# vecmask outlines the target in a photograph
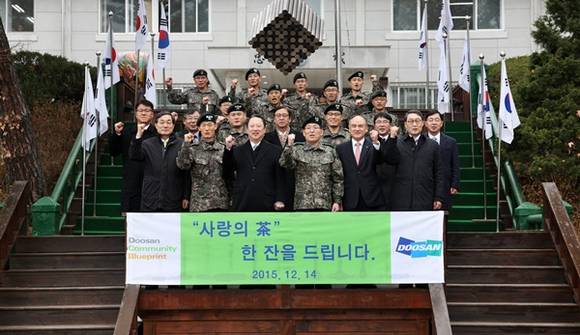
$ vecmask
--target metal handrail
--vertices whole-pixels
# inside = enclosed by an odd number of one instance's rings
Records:
[[[57,234],[63,226],[67,218],[68,212],[73,201],[78,186],[82,179],[83,156],[82,139],[82,128],[76,139],[50,196],[41,198],[32,205],[32,223],[34,235],[48,235]],[[93,141],[87,153],[84,165],[88,162],[94,150],[96,141]]]

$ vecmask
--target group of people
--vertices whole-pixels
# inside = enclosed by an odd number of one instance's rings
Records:
[[[386,92],[373,82],[373,92],[363,92],[364,72],[358,71],[349,76],[350,92],[339,98],[337,80],[327,80],[320,98],[309,92],[307,75],[301,72],[294,76],[294,93],[290,94],[278,84],[273,84],[266,91],[262,88],[260,70],[253,68],[246,72],[247,87],[236,94],[237,81],[232,81],[230,94],[220,98],[210,87],[206,70],[196,70],[193,75],[195,87],[184,91],[173,90],[171,77],[166,81],[169,91],[169,101],[176,104],[187,104],[188,108],[183,117],[183,130],[176,132],[177,116],[164,110],[155,113],[152,102],[143,99],[135,106],[135,127],[126,127],[123,122],[116,123],[110,139],[110,148],[112,156],[123,155],[122,212],[175,212],[187,210],[194,212],[223,211],[255,212],[266,211],[421,211],[450,209],[451,196],[459,191],[459,166],[457,145],[454,139],[442,133],[443,116],[435,109],[425,115],[417,110],[409,110],[401,121],[405,132],[399,130],[397,118],[386,110]]]

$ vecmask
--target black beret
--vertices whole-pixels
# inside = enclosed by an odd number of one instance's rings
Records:
[[[307,125],[312,123],[317,124],[322,128],[323,124],[323,122],[321,118],[315,115],[313,116],[312,116],[305,121],[302,126],[302,129],[304,129]]]
[[[326,89],[328,87],[334,87],[338,88],[338,82],[336,80],[332,79],[333,80],[328,80],[324,85],[323,89]]]
[[[233,101],[232,97],[231,97],[227,95],[223,97],[219,100],[218,106],[222,106],[220,105],[226,102],[234,103],[233,102]]]
[[[363,79],[364,79],[364,73],[361,71],[356,71],[355,73],[351,74],[348,78],[349,81],[353,78],[357,77]]]
[[[217,116],[211,113],[206,113],[202,115],[201,115],[197,121],[197,126],[199,126],[204,122],[210,122],[217,123]]]
[[[247,80],[250,74],[256,73],[256,74],[260,75],[260,71],[256,68],[251,68],[246,72],[245,79]]]
[[[307,79],[307,78],[304,72],[300,72],[296,74],[293,79],[293,83],[294,83],[299,79]]]
[[[343,113],[344,109],[342,105],[343,104],[337,103],[333,104],[329,104],[331,105],[327,106],[324,112],[325,116],[329,111],[337,111],[341,112],[341,114]]]
[[[268,94],[272,91],[277,91],[281,92],[281,90],[282,90],[280,85],[278,84],[273,84],[268,88],[267,92]]]
[[[383,90],[378,90],[374,92],[373,92],[370,98],[370,100],[374,100],[373,99],[378,97],[382,97],[386,98],[387,97],[387,93]]]
[[[197,76],[206,76],[207,78],[207,71],[206,71],[202,69],[200,69],[196,70],[193,74],[194,79]]]
[[[232,104],[228,109],[228,113],[241,111],[244,112],[245,112],[245,108],[243,104],[239,103],[234,103],[236,104]]]

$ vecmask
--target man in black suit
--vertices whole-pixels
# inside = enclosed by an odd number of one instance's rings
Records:
[[[370,131],[370,137],[366,138],[368,127],[366,120],[358,114],[349,120],[349,129],[351,140],[337,146],[336,151],[342,163],[344,176],[344,186],[343,209],[347,211],[364,211],[385,210],[385,203],[376,169],[378,163],[385,162],[392,164],[398,164],[399,156],[396,144],[396,134],[398,130],[395,126],[391,129],[390,138],[384,142],[379,141],[379,136],[376,130]]]
[[[379,163],[376,168],[382,190],[385,200],[386,209],[391,210],[390,200],[391,190],[395,177],[397,165],[395,164],[390,164],[386,162]],[[378,132],[380,141],[383,142],[391,139],[391,129],[396,135],[398,132],[398,128],[393,124],[393,120],[391,114],[384,112],[379,112],[374,115],[373,121],[374,129]]]
[[[235,175],[233,193],[233,211],[248,212],[278,211],[285,209],[285,196],[284,192],[285,188],[284,173],[278,162],[282,149],[264,140],[266,129],[266,123],[264,119],[258,116],[252,116],[248,122],[248,129],[249,141],[226,151],[225,162],[227,173],[231,178]]]
[[[443,186],[439,145],[436,142],[428,138],[422,133],[424,124],[422,112],[416,110],[409,110],[404,118],[406,134],[398,139],[397,144],[400,154],[400,159],[391,195],[391,202],[392,210],[405,211],[421,211],[440,210],[442,206],[443,192]]]
[[[443,118],[440,112],[433,110],[426,115],[426,120],[425,125],[428,137],[438,143],[440,148],[440,157],[442,169],[443,181],[443,202],[442,209],[449,210],[452,204],[452,195],[458,194],[460,181],[460,173],[458,147],[455,139],[441,132],[444,123]]]
[[[152,103],[147,100],[141,100],[137,105],[135,111],[135,117],[136,125],[132,127],[125,127],[124,122],[117,122],[114,126],[114,130],[111,134],[109,140],[109,147],[111,156],[123,155],[123,167],[121,192],[122,196],[121,205],[121,213],[132,212],[139,212],[141,207],[141,193],[144,171],[144,162],[131,160],[129,157],[129,150],[132,139],[136,136],[138,126],[143,124],[143,140],[156,136],[156,131],[154,127],[151,123],[154,116],[154,108]]]

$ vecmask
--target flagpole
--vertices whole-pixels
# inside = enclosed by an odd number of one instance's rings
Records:
[[[470,107],[470,124],[471,146],[472,168],[475,168],[475,160],[474,138],[473,115],[473,111]],[[468,67],[467,71],[470,71],[471,61],[470,38],[470,24],[471,16],[465,16],[467,28],[466,26],[466,33],[468,60],[469,67]],[[471,77],[469,82],[471,86]],[[472,92],[469,90],[469,94]],[[469,79],[469,73],[468,76]]]
[[[86,128],[88,119],[87,110],[83,110],[84,114],[82,130],[82,143],[81,147],[83,151],[82,172],[82,187],[81,208],[81,236],[84,236],[85,214],[85,205],[86,183]],[[85,66],[85,88],[86,86],[86,74],[89,65],[88,62],[84,64]],[[84,99],[86,101],[86,91]]]
[[[483,182],[483,192],[484,214],[484,220],[487,221],[487,192],[486,169],[485,144],[486,138],[486,125],[484,105],[485,97],[484,98],[485,90],[485,82],[483,77],[484,65],[484,55],[480,53],[479,57],[480,61],[480,71],[481,83],[480,88],[482,111],[481,115],[482,121],[481,126],[482,124],[482,160]]]
[[[113,66],[113,35],[112,22],[113,12],[109,11],[108,15],[108,19],[109,35],[110,45],[109,54],[111,58],[110,71],[111,69],[110,78],[110,94],[109,109],[110,113],[111,125],[110,129],[114,129],[114,127],[117,117],[116,109],[113,109],[113,98],[114,100],[113,93],[114,95],[113,88],[114,84],[113,71],[114,71]],[[113,156],[110,156],[110,166],[114,165],[114,160]]]
[[[425,28],[425,52],[424,52],[426,71],[426,92],[425,90],[426,95],[425,97],[426,101],[425,108],[428,109],[430,108],[429,102],[430,74],[429,58],[428,45],[429,44],[428,37],[428,23]],[[424,0],[424,11],[425,21],[428,22],[428,13],[427,6],[428,0]]]
[[[498,127],[499,125],[498,134],[498,157],[497,188],[496,211],[496,232],[499,232],[500,226],[500,204],[501,182],[501,146],[502,138],[501,133],[503,128],[502,119],[499,114],[501,109],[501,107],[498,111]],[[499,53],[503,63],[505,60],[506,53],[503,50]],[[502,82],[501,85],[505,85]],[[501,96],[500,99],[501,100]]]
[[[152,63],[154,66],[155,62],[155,56],[154,58],[155,49],[154,45],[155,41],[154,39],[156,34],[153,32],[150,33],[151,39],[151,53]]]
[[[97,137],[96,138],[94,153],[95,153],[94,158],[94,165],[93,188],[93,216],[96,216],[96,208],[97,188],[98,164],[99,152],[98,145],[100,133],[100,117],[99,112],[100,114],[99,108],[95,108],[96,118]],[[100,59],[101,61],[101,52],[97,50],[96,54],[97,58],[97,79],[100,74],[99,71],[102,71],[101,64]],[[97,89],[97,96],[98,94],[98,87]]]
[[[139,79],[138,76],[139,78],[140,56],[140,49],[137,49],[136,53],[137,53],[136,57],[137,65],[136,63],[135,81],[135,85],[134,104],[134,109],[136,109],[137,105],[138,102],[137,102],[139,94],[139,82],[138,84]]]
[[[340,7],[340,0],[335,0],[335,11],[334,15],[335,23],[335,43],[336,65],[336,73],[339,91],[339,99],[342,95],[342,79],[341,75],[342,69],[342,61],[341,38],[341,30]]]

